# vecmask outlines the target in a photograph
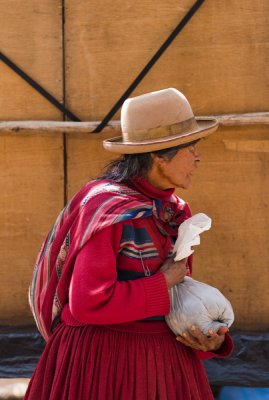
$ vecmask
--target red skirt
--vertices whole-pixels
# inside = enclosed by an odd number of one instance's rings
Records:
[[[63,323],[58,326],[49,340],[37,366],[29,385],[26,395],[24,400],[158,400],[213,400],[213,396],[202,364],[193,351],[176,340],[174,335],[163,321],[148,321],[106,326],[69,326]]]

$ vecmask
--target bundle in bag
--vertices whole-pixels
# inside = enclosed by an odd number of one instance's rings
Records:
[[[169,315],[166,316],[166,321],[171,330],[177,335],[182,335],[182,333],[190,330],[193,325],[200,329],[206,336],[209,330],[217,331],[222,326],[230,327],[234,320],[234,314],[231,304],[219,290],[207,284],[198,281],[186,276],[183,282],[176,285],[169,290],[171,306]]]

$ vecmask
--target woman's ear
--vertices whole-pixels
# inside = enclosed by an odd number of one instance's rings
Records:
[[[160,166],[166,163],[166,159],[163,157],[152,153],[151,156],[153,165]]]

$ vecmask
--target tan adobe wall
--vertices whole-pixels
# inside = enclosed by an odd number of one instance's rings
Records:
[[[66,100],[66,106],[84,121],[97,121],[103,118],[177,24],[194,2],[187,0],[180,2],[173,0],[105,1],[65,0],[65,27],[61,1],[42,0],[12,1],[0,0],[1,50],[60,101]],[[178,193],[190,203],[193,212],[205,212],[213,218],[212,230],[203,235],[200,247],[196,250],[194,276],[218,287],[232,301],[236,314],[235,327],[242,329],[268,330],[269,310],[267,291],[269,256],[267,241],[269,234],[269,168],[268,126],[257,125],[221,128],[216,134],[201,143],[203,159],[190,192]],[[69,198],[89,179],[95,176],[112,156],[102,149],[102,136],[93,139],[84,134],[59,134],[38,130],[34,133],[0,132],[0,323],[17,324],[33,322],[28,306],[27,291],[37,253],[43,239],[64,203],[64,190]],[[133,95],[172,86],[182,90],[190,101],[196,114],[203,115],[268,111],[269,96],[267,59],[269,42],[268,28],[269,3],[265,0],[255,2],[248,0],[241,2],[207,1],[201,8],[135,91]],[[64,116],[0,61],[0,121],[47,120],[61,121]],[[119,111],[114,119],[119,119]]]

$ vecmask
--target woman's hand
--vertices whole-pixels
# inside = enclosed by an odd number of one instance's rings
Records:
[[[225,339],[225,335],[228,331],[228,327],[221,326],[217,332],[210,330],[208,331],[208,335],[204,335],[196,326],[192,326],[190,332],[184,332],[181,336],[177,336],[176,340],[180,341],[182,343],[187,346],[191,347],[194,349],[206,352],[207,351],[215,351],[219,349],[223,343]]]
[[[174,285],[183,281],[185,276],[187,272],[186,264],[187,262],[187,258],[184,259],[180,261],[174,261],[173,259],[169,259],[165,261],[165,262],[160,269],[163,273],[165,277],[168,289],[169,289],[174,286]]]

